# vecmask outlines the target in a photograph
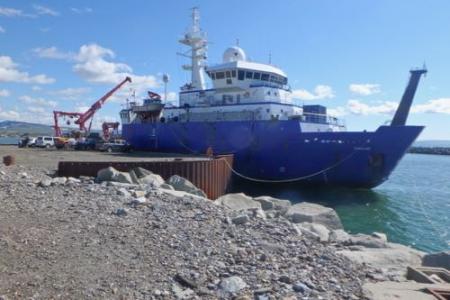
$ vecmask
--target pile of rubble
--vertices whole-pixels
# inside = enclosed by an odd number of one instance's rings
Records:
[[[389,243],[385,235],[378,233],[370,235],[350,235],[345,232],[335,210],[309,202],[292,205],[289,201],[266,197],[251,198],[243,194],[228,194],[214,201],[206,199],[204,192],[182,177],[174,176],[165,181],[160,176],[140,168],[127,172],[120,172],[111,168],[101,170],[96,178],[84,177],[78,178],[48,177],[43,171],[14,167],[0,167],[0,298],[32,298],[36,299],[59,298],[206,299],[359,299],[365,298],[363,284],[385,280],[403,280],[407,265],[420,265],[423,253],[400,245]]]

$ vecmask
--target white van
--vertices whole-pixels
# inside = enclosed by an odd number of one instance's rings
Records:
[[[47,148],[54,147],[55,145],[55,139],[54,137],[46,136],[40,136],[36,138],[36,147]]]

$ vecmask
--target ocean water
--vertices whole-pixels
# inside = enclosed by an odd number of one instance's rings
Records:
[[[8,145],[17,144],[18,142],[18,138],[14,137],[0,137],[0,145]]]
[[[346,230],[353,233],[370,233],[377,231],[386,233],[390,241],[408,245],[427,252],[450,250],[450,156],[407,154],[401,161],[387,182],[372,190],[337,188],[265,188],[245,185],[236,186],[234,191],[243,191],[249,194],[255,195],[269,194],[275,197],[287,199],[293,202],[307,201],[322,204],[334,208],[340,217]]]

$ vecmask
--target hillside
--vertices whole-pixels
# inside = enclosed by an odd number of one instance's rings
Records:
[[[40,124],[16,121],[11,121],[5,120],[7,121],[0,121],[0,135],[7,136],[18,136],[26,134],[33,135],[53,135],[53,128],[49,125]]]

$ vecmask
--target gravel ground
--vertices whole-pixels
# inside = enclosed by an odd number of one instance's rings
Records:
[[[85,298],[120,299],[362,299],[362,283],[371,272],[335,253],[338,247],[299,235],[290,222],[283,218],[263,219],[253,218],[243,225],[231,224],[227,210],[201,198],[186,196],[176,196],[148,186],[144,204],[125,194],[134,192],[135,187],[126,188],[93,183],[91,178],[43,187],[39,184],[56,165],[57,160],[78,158],[91,159],[110,156],[106,154],[90,152],[64,152],[53,157],[53,151],[10,148],[15,150],[18,165],[0,168],[0,299],[81,299]],[[10,154],[8,147],[0,147],[0,155]]]

